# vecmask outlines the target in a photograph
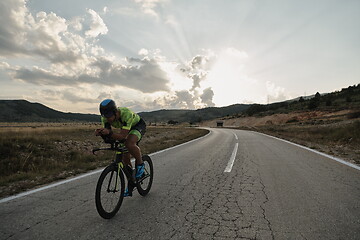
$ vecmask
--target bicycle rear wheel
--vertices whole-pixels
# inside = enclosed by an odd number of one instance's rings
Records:
[[[153,180],[153,164],[151,158],[147,155],[143,155],[142,159],[145,165],[145,171],[142,177],[136,181],[136,186],[139,193],[139,194],[143,196],[147,195],[151,188]]]
[[[98,212],[100,216],[106,219],[112,218],[118,211],[122,203],[125,186],[124,176],[121,170],[119,168],[119,175],[118,172],[118,167],[112,164],[105,168],[101,174],[98,181],[96,189],[95,197],[96,207]]]

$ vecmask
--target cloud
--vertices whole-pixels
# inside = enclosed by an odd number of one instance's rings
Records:
[[[43,85],[74,85],[76,84],[74,80],[74,79],[69,76],[65,77],[64,75],[59,75],[53,72],[37,67],[33,67],[32,69],[28,69],[24,67],[21,67],[17,68],[12,68],[7,70],[10,71],[10,76],[14,79],[21,80],[30,83],[38,84]],[[53,84],[56,83],[58,84]]]
[[[136,5],[130,6],[122,6],[111,10],[113,13],[131,17],[136,18],[145,16],[150,17],[156,21],[161,20],[165,21],[164,22],[164,23],[169,24],[173,26],[177,25],[176,21],[173,16],[170,15],[166,17],[164,17],[160,8],[163,4],[169,1],[170,0],[133,0],[132,2]]]
[[[193,79],[193,85],[191,89],[191,91],[193,91],[198,88],[200,88],[200,83],[203,77],[198,75],[199,74],[194,74],[192,75],[188,75],[192,78],[190,79]]]
[[[216,105],[212,101],[214,93],[210,87],[209,87],[200,94],[196,91],[183,90],[172,93],[165,96],[160,97],[154,100],[153,104],[149,104],[149,106],[156,107],[155,109],[164,108],[187,109],[197,109],[207,107],[213,107]]]
[[[24,0],[5,0],[0,2],[0,17],[2,21],[8,23],[0,25],[0,37],[8,41],[0,41],[0,56],[5,57],[11,56],[24,55],[37,60],[34,56],[40,56],[49,61],[50,65],[35,66],[11,66],[7,63],[2,63],[2,69],[5,69],[12,78],[34,84],[41,85],[66,86],[73,86],[85,83],[91,84],[98,83],[108,86],[121,86],[138,90],[144,93],[170,90],[168,86],[169,80],[167,75],[158,63],[159,57],[129,58],[126,63],[121,63],[112,56],[106,53],[102,47],[96,44],[98,35],[106,34],[108,30],[98,13],[91,9],[87,9],[88,17],[75,17],[71,20],[67,20],[53,13],[39,12],[33,16],[26,7]],[[147,50],[143,49],[139,52],[144,55],[148,54]],[[82,26],[88,26],[87,30]]]
[[[191,65],[192,69],[196,69],[201,68],[201,67],[204,63],[206,61],[203,56],[197,56],[193,58],[191,62]]]
[[[248,54],[246,52],[242,51],[239,50],[231,47],[227,48],[226,48],[224,52],[228,57],[231,57],[237,59],[244,59],[248,58]]]
[[[150,52],[146,49],[143,48],[139,50],[138,54],[141,56],[147,56],[149,53]]]
[[[139,90],[145,93],[150,93],[158,91],[168,91],[169,89],[167,85],[169,81],[165,72],[161,69],[159,65],[156,61],[152,59],[145,59],[137,59],[139,64],[141,65],[135,66],[130,65],[126,66],[116,66],[102,76],[103,79],[107,79],[111,82],[128,87]]]
[[[277,86],[275,86],[275,84],[269,81],[267,81],[266,84],[267,98],[268,96],[268,102],[277,102],[284,101],[290,98],[290,96],[286,93],[285,88]]]
[[[206,77],[213,64],[215,59],[214,55],[196,55],[196,56],[192,58],[193,59],[184,65],[179,65],[178,68],[179,73],[180,73],[191,79],[192,79],[193,83],[191,90],[192,91],[194,91],[202,86],[200,84],[202,80],[206,79]]]
[[[0,62],[0,69],[6,69],[10,68],[10,65],[6,62]]]
[[[205,106],[209,107],[213,107],[216,105],[213,102],[214,93],[212,89],[209,87],[210,88],[206,88],[203,92],[203,93],[200,97],[202,101],[203,104],[205,104]]]
[[[29,14],[25,5],[25,1],[20,1],[2,0],[0,3],[0,22],[3,24],[0,24],[0,55],[10,56],[14,56],[18,54],[26,54],[25,48],[20,48],[26,41],[26,34],[23,33],[26,31],[26,24],[25,20]]]
[[[88,9],[88,13],[91,15],[91,19],[90,28],[89,30],[85,32],[85,35],[89,37],[96,37],[99,35],[103,35],[107,34],[108,30],[108,29],[103,20],[99,15],[98,13],[91,9]],[[105,9],[104,10],[105,12]]]
[[[82,96],[79,94],[79,90],[82,90],[78,88],[75,89],[68,89],[64,91],[61,92],[63,99],[65,99],[73,103],[91,103],[95,104],[100,102],[99,98],[95,98],[92,96]],[[87,91],[86,91],[87,93],[89,92]]]
[[[165,24],[167,24],[171,26],[171,27],[178,28],[180,25],[176,18],[174,17],[176,16],[171,15],[167,15],[169,16],[166,16],[164,20]]]
[[[36,92],[36,96],[40,96],[43,101],[45,101],[53,103],[61,103],[67,105],[74,105],[72,104],[81,105],[89,105],[93,106],[93,108],[97,109],[99,103],[104,99],[111,98],[116,99],[114,95],[104,92],[99,93],[96,89],[85,87],[81,87],[75,86],[77,87],[65,87],[57,88],[56,90],[52,89],[47,89]]]
[[[168,0],[134,0],[135,3],[139,4],[143,12],[144,13],[148,15],[152,16],[158,19],[159,18],[159,14],[156,11],[156,9],[158,6],[160,4],[167,1]]]
[[[103,9],[103,12],[105,15],[108,11],[108,7],[106,5]]]
[[[189,92],[185,90],[183,91],[177,91],[176,94],[176,98],[172,101],[172,105],[177,107],[189,109],[193,109],[195,108],[194,101],[194,96]]]
[[[3,64],[6,69],[10,72],[10,76],[14,79],[21,80],[30,83],[41,85],[49,85],[60,86],[77,85],[83,83],[88,83],[90,84],[99,83],[105,86],[121,86],[126,87],[140,91],[144,93],[151,93],[159,91],[169,91],[168,83],[169,83],[168,77],[155,60],[151,59],[129,59],[130,63],[136,63],[136,65],[129,64],[125,65],[115,63],[105,58],[95,58],[95,61],[87,66],[83,72],[79,74],[73,74],[60,71],[52,71],[37,67],[36,66],[31,69],[23,67],[10,67],[7,65]]]
[[[83,24],[82,24],[84,20],[83,18],[79,17],[74,17],[74,18],[68,21],[68,26],[71,30],[72,29],[77,32],[81,31],[83,28]]]
[[[192,87],[186,90],[187,94],[181,92],[181,95],[177,95],[177,98],[184,99],[184,103],[191,108],[197,108],[215,106],[215,105],[212,101],[214,93],[210,88],[205,89],[200,96],[201,87],[202,89],[201,83],[206,80],[207,76],[215,61],[217,57],[210,51],[202,51],[205,52],[201,55],[197,55],[188,62],[184,64],[178,65],[177,69],[178,73],[192,80]],[[192,104],[189,103],[191,98]]]
[[[0,24],[0,56],[5,57],[9,57],[24,56],[35,59],[38,55],[53,63],[82,61],[88,56],[88,52],[96,45],[93,39],[101,34],[105,34],[109,31],[100,16],[92,9],[87,10],[89,15],[82,17],[78,17],[68,20],[59,16],[52,12],[48,13],[42,11],[33,15],[28,11],[25,0],[2,0],[0,3],[0,21],[7,24]],[[89,29],[83,29],[83,26],[89,26]],[[83,34],[82,30],[86,31],[84,37]]]

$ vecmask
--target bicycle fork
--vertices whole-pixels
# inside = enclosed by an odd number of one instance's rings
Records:
[[[115,181],[115,184],[113,188],[111,188],[111,183],[112,185],[114,171],[112,171],[110,177],[107,188],[107,192],[115,192],[113,193],[120,191],[121,184],[120,186],[121,180],[120,175],[121,173],[121,169],[123,169],[123,163],[121,162],[119,162],[117,166]]]

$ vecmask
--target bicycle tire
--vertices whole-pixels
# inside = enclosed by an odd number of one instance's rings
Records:
[[[100,216],[106,219],[109,219],[115,216],[115,215],[119,210],[123,200],[124,195],[125,183],[123,173],[120,169],[119,177],[120,183],[117,183],[117,186],[121,186],[119,190],[117,190],[115,185],[117,176],[117,171],[118,167],[113,164],[105,168],[101,174],[98,180],[95,193],[95,197],[96,207],[98,212]]]
[[[141,178],[136,181],[136,186],[138,191],[141,196],[146,196],[149,192],[151,188],[153,180],[153,175],[154,173],[153,168],[153,164],[151,158],[147,155],[143,155],[142,159],[145,164],[145,172],[143,176]]]

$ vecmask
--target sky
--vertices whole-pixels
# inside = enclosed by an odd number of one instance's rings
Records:
[[[313,94],[330,92],[360,83],[360,1],[356,0],[195,0],[61,0],[0,0],[0,95],[0,99],[25,99],[31,102],[38,102],[60,111],[86,113],[98,113],[99,102],[107,98],[114,99],[118,106],[128,107],[136,112],[164,109],[197,109],[207,107],[219,107],[242,103],[271,103]]]

